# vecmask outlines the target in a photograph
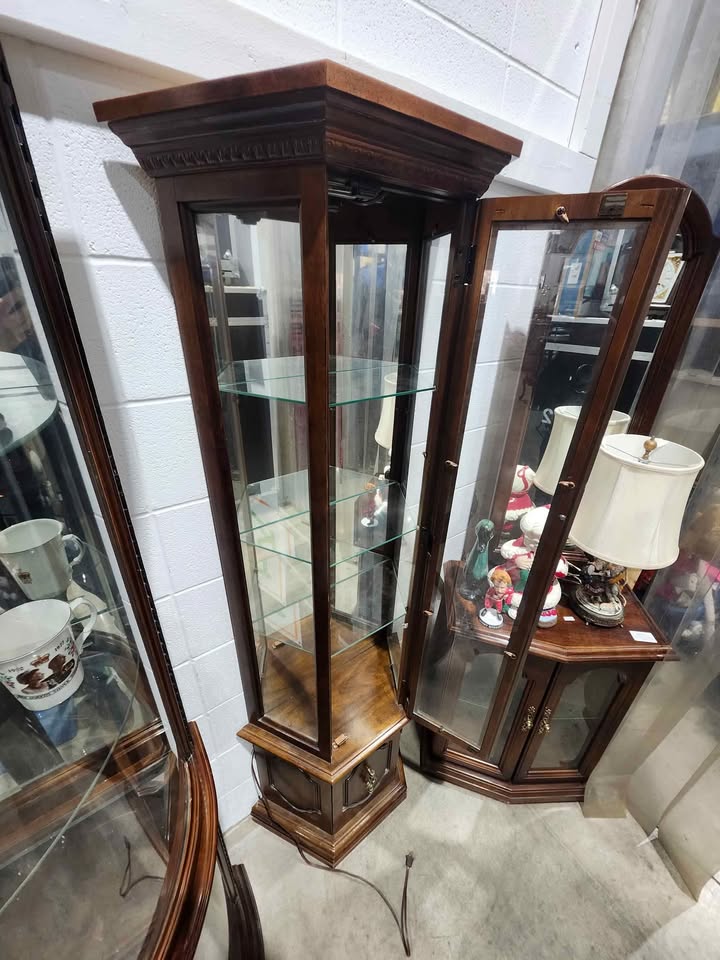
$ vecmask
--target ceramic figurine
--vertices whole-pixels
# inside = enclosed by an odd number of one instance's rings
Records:
[[[516,619],[523,592],[547,518],[549,507],[535,507],[524,514],[520,522],[521,536],[514,540],[509,540],[502,544],[500,552],[505,562],[492,570],[489,575],[491,579],[496,570],[504,569],[512,579],[513,591],[508,603],[507,613],[512,620]],[[568,563],[561,557],[558,562],[555,573],[546,596],[538,622],[540,627],[552,627],[557,621],[557,612],[556,607],[561,597],[561,589],[558,579],[566,576],[568,572]]]
[[[372,528],[376,526],[378,522],[377,517],[378,510],[382,503],[382,498],[376,483],[371,480],[365,484],[365,492],[362,496],[361,519],[361,524],[367,528]]]
[[[501,626],[503,621],[502,613],[504,604],[509,604],[513,594],[513,585],[509,573],[501,567],[495,567],[489,577],[490,587],[485,594],[484,607],[479,614],[479,619],[484,625],[495,628]]]
[[[580,583],[572,597],[573,608],[588,622],[601,626],[615,626],[623,621],[624,600],[621,593],[625,582],[626,571],[623,566],[596,558],[592,559],[580,569]]]
[[[508,502],[503,525],[503,534],[508,537],[518,532],[520,521],[524,515],[534,508],[534,503],[530,495],[530,490],[534,482],[535,472],[527,465],[517,465],[511,492],[511,496]]]
[[[494,524],[488,519],[480,520],[475,528],[476,540],[466,560],[464,581],[459,588],[459,593],[463,598],[477,603],[487,589],[488,563],[488,549],[490,541],[494,534]]]

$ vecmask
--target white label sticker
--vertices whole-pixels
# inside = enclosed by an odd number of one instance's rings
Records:
[[[582,268],[582,261],[576,260],[570,264],[567,275],[567,285],[577,285],[579,281],[581,268]]]
[[[569,622],[574,622],[575,620],[576,619],[572,616],[564,616],[563,619],[564,621]]]
[[[652,633],[645,631],[632,631],[631,629],[630,634],[635,641],[647,643],[656,643],[658,642]]]

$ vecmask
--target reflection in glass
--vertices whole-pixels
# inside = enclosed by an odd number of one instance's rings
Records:
[[[318,737],[315,698],[314,628],[311,576],[304,343],[299,208],[295,206],[227,213],[197,214],[196,227],[225,428],[246,577],[265,715],[310,739]]]
[[[482,324],[442,568],[435,599],[442,611],[433,621],[421,671],[416,710],[476,747],[481,740],[489,717],[512,629],[544,530],[549,506],[612,319],[618,313],[646,227],[639,222],[624,221],[620,226],[609,221],[602,229],[578,221],[565,226],[539,227],[508,223],[494,226],[485,271],[487,281],[481,319]],[[570,568],[562,556],[548,588],[538,627],[552,630],[554,642],[567,629],[562,614],[562,587]],[[626,430],[630,406],[619,405],[609,424],[610,429]],[[501,720],[510,723],[510,710]]]
[[[564,687],[561,697],[549,720],[549,730],[542,737],[540,746],[532,765],[532,769],[577,769],[595,731],[607,712],[608,708],[620,686],[618,669],[610,667],[590,667]]]

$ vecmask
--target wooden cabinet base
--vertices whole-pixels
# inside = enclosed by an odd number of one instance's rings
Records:
[[[253,818],[288,841],[295,840],[306,852],[332,866],[336,865],[376,827],[378,823],[402,802],[407,792],[403,768],[399,755],[399,732],[355,767],[351,773],[334,784],[318,781],[302,771],[258,751],[258,764],[264,799],[257,802],[252,811]],[[300,793],[304,793],[312,799],[299,805]],[[388,757],[384,770],[378,763],[382,756]],[[362,782],[365,796],[357,796],[357,790]]]
[[[409,720],[396,700],[388,653],[385,647],[370,639],[358,644],[333,663],[333,715],[336,738],[330,760],[324,760],[311,751],[289,744],[285,738],[250,721],[237,734],[254,746],[259,783],[271,815],[260,800],[253,809],[254,818],[282,836],[285,830],[307,851],[330,865],[338,864],[407,794],[399,748],[400,733]]]
[[[451,745],[444,739],[418,726],[421,750],[420,765],[423,773],[435,780],[450,782],[505,803],[529,803],[575,801],[584,800],[585,782],[567,781],[516,783],[502,779],[479,769],[476,759],[457,745]]]

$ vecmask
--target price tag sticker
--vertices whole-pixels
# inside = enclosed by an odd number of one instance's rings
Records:
[[[647,631],[632,631],[631,629],[630,634],[633,639],[638,642],[649,643],[658,643],[657,639],[655,638],[653,634]]]

